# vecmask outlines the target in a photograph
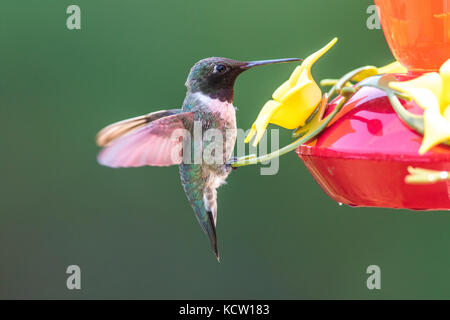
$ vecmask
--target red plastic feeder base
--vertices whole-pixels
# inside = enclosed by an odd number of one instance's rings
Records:
[[[354,206],[400,208],[420,210],[450,210],[450,181],[419,185],[406,184],[404,180],[409,166],[429,169],[450,171],[450,147],[438,146],[421,156],[418,151],[423,137],[411,130],[400,120],[383,92],[377,89],[365,87],[360,90],[351,98],[325,131],[315,140],[298,148],[297,153],[315,179],[328,195],[336,201]],[[423,112],[413,101],[403,104],[411,112],[418,113]],[[327,113],[335,107],[336,101],[329,105]]]

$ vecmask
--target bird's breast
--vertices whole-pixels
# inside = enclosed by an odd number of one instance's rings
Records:
[[[233,104],[227,102],[223,102],[219,100],[213,100],[213,101],[209,107],[210,111],[211,112],[215,114],[225,123],[227,127],[236,129],[236,119],[235,108]]]
[[[224,102],[217,99],[210,99],[213,100],[208,107],[210,113],[214,114],[220,124],[220,126],[224,133],[224,139],[223,143],[224,153],[224,161],[227,161],[231,156],[235,145],[237,134],[235,107],[232,103]]]
[[[236,140],[237,134],[236,117],[235,108],[233,104],[226,101],[222,101],[218,99],[214,99],[201,93],[196,93],[189,96],[189,102],[184,104],[187,105],[193,106],[190,110],[196,112],[196,118],[201,120],[203,122],[202,126],[204,130],[215,129],[222,131],[223,135],[223,144],[222,148],[225,162],[231,157]]]
[[[236,128],[236,119],[235,108],[232,103],[225,101],[220,101],[222,100],[212,98],[204,94],[200,93],[194,93],[189,99],[192,105],[197,106],[191,111],[199,111],[199,110],[212,116],[219,122],[223,123],[224,127],[229,128]]]

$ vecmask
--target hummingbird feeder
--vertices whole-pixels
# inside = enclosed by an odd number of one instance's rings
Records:
[[[400,208],[423,210],[450,210],[450,4],[450,0],[375,0],[386,39],[397,62],[382,68],[367,66],[350,72],[339,80],[323,80],[321,85],[332,85],[331,91],[322,95],[311,76],[310,67],[322,55],[329,50],[336,40],[304,62],[280,88],[275,91],[273,98],[264,107],[252,127],[247,142],[256,134],[254,145],[258,142],[268,124],[272,123],[290,129],[296,129],[292,135],[299,139],[282,149],[261,157],[249,156],[238,159],[232,166],[239,166],[263,162],[295,149],[297,154],[316,181],[331,198],[338,202],[353,206]],[[302,114],[295,110],[294,104],[306,112]],[[293,124],[292,119],[299,119]]]

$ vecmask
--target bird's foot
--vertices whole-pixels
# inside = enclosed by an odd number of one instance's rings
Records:
[[[233,167],[232,164],[237,161],[237,157],[233,157],[229,159],[227,163],[225,163],[225,169],[227,173],[231,173],[230,172],[237,169],[237,167]]]

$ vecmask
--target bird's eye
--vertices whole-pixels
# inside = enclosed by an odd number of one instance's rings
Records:
[[[221,73],[225,72],[226,70],[226,66],[225,66],[221,64],[217,65],[216,64],[215,70],[216,68],[216,72]]]

